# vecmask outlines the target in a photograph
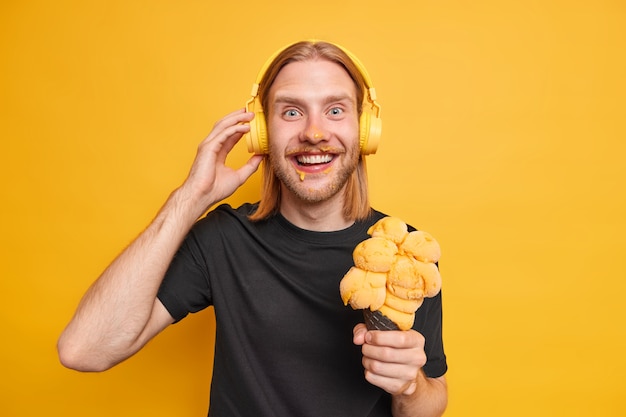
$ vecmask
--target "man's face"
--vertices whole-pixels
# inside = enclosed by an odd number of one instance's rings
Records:
[[[280,71],[269,91],[268,127],[269,135],[269,162],[275,174],[288,190],[301,200],[314,203],[326,200],[338,193],[344,186],[357,165],[359,158],[359,121],[356,99],[356,87],[349,75],[340,65],[324,60],[310,60],[302,62],[294,62],[287,65]]]

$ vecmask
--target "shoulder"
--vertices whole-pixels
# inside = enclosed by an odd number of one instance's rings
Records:
[[[235,208],[228,204],[222,204],[212,209],[203,217],[197,221],[191,230],[190,235],[195,237],[204,239],[208,236],[213,236],[214,239],[227,236],[233,237],[233,234],[243,233],[251,228],[251,223],[248,217],[256,209],[256,205],[247,203]]]
[[[226,215],[235,216],[239,217],[242,216],[246,217],[252,214],[256,211],[258,207],[258,203],[245,203],[235,208],[228,204],[222,204],[216,207],[207,214],[207,217],[214,215]]]
[[[372,225],[378,221],[379,220],[385,217],[395,217],[395,216],[382,212],[372,208],[371,210],[371,214],[367,221],[368,222]],[[417,228],[410,224],[405,222],[407,224],[408,232],[418,230]]]
[[[370,216],[364,221],[370,225],[372,225],[381,219],[389,216],[388,214],[384,213],[373,208],[371,210]]]
[[[222,204],[212,209],[202,218],[197,222],[197,226],[202,226],[208,224],[226,222],[230,221],[248,223],[248,216],[253,213],[259,205],[250,203],[245,203],[237,207],[233,207],[229,204]]]
[[[394,215],[389,214],[373,209],[372,210],[372,214],[370,218],[372,224],[384,217],[389,217]],[[409,223],[404,219],[402,219],[407,225],[408,230],[409,232],[413,231],[420,230],[420,229]],[[393,216],[396,217],[398,216]]]

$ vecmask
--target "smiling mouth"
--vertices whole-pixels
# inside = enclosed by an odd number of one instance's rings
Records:
[[[315,155],[299,155],[295,158],[299,166],[308,166],[322,164],[327,164],[333,160],[333,155],[329,154],[319,154]]]

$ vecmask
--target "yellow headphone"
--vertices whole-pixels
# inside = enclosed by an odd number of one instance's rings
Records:
[[[376,101],[376,92],[371,82],[369,75],[360,60],[350,52],[341,46],[333,44],[343,51],[353,62],[363,77],[367,91],[366,98],[371,106],[372,113],[368,112],[363,109],[359,121],[360,130],[359,134],[360,146],[361,155],[375,154],[380,140],[382,123],[380,117],[380,106]],[[259,85],[268,68],[274,60],[286,47],[273,54],[262,67],[252,88],[251,97],[246,103],[246,111],[255,112],[255,117],[250,123],[250,131],[246,136],[246,141],[249,152],[259,154],[266,154],[269,152],[268,145],[268,137],[265,116],[258,95]]]

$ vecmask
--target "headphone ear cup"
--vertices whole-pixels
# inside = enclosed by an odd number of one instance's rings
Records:
[[[265,116],[262,110],[257,112],[255,116],[258,137],[257,139],[258,147],[258,151],[257,153],[261,154],[265,154],[269,153],[268,140],[267,128],[266,123]]]
[[[250,123],[250,130],[246,137],[248,152],[256,154],[268,154],[268,139],[265,117],[262,109],[256,99],[254,102],[254,109],[255,117]]]
[[[364,111],[361,115],[359,120],[360,126],[360,151],[362,155],[367,155],[376,153],[381,135],[382,122],[380,118],[371,116],[373,115]]]

